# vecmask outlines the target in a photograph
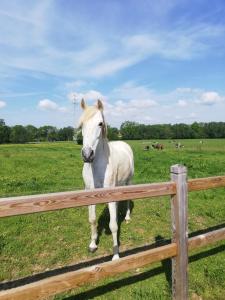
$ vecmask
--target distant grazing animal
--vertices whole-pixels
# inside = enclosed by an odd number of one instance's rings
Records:
[[[183,145],[179,142],[180,143],[176,143],[175,146],[177,149],[182,148],[184,148],[184,145]]]
[[[129,184],[134,173],[134,162],[132,149],[127,143],[120,141],[108,142],[107,137],[107,128],[103,112],[103,103],[98,99],[96,106],[87,106],[82,98],[81,105],[83,113],[80,119],[80,126],[82,129],[83,140],[82,157],[84,162],[83,171],[83,178],[86,189],[100,188],[105,187],[112,187]],[[110,218],[109,226],[112,233],[113,241],[113,260],[118,259],[119,257],[119,249],[117,235],[118,230],[117,217],[117,202],[108,203]],[[96,205],[89,205],[89,221],[91,225],[91,242],[88,249],[93,252],[98,248],[96,243],[98,236],[97,232],[96,211]],[[126,221],[130,221],[130,201],[128,201],[125,219]]]
[[[149,151],[150,149],[150,147],[148,145],[144,147],[144,151]]]
[[[199,150],[201,151],[202,150],[203,142],[201,139],[199,142]]]
[[[152,147],[155,149],[159,150],[163,150],[164,149],[164,145],[159,143],[154,143],[156,144],[152,144]]]

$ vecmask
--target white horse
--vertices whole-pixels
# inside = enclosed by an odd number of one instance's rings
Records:
[[[83,140],[82,157],[84,162],[83,171],[83,177],[86,189],[89,189],[105,187],[112,187],[129,184],[134,172],[134,166],[133,153],[129,145],[123,141],[108,142],[106,135],[107,135],[107,128],[103,113],[103,104],[99,99],[96,106],[87,106],[82,98],[81,105],[83,113],[80,119],[80,126],[82,129]],[[119,251],[117,233],[118,229],[117,220],[117,202],[108,203],[110,218],[109,226],[113,237],[113,260],[119,258]],[[88,249],[92,252],[98,249],[96,242],[98,237],[97,230],[96,214],[95,205],[89,205],[89,221],[91,225],[91,242]],[[130,220],[130,201],[127,201],[127,209],[125,218],[126,222]]]

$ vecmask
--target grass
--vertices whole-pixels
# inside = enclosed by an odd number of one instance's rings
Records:
[[[74,209],[0,219],[0,281],[11,280],[85,260],[112,253],[112,238],[108,227],[109,215],[104,205],[98,205],[97,210],[99,221],[100,242],[98,251],[94,254],[89,254],[87,250],[90,233],[86,208]],[[81,176],[82,164],[80,157],[80,146],[68,142],[63,143],[49,143],[18,145],[0,145],[0,197],[81,189],[83,185]],[[133,141],[129,142],[134,151],[135,161],[135,175],[132,183],[162,182],[170,180],[169,169],[172,164],[180,163],[187,165],[189,178],[225,175],[225,140],[204,140],[202,147],[198,140],[186,140],[181,142],[185,147],[181,149],[175,149],[170,141],[162,141],[166,149],[162,151],[153,150],[143,151],[144,146],[150,141]],[[165,261],[112,278],[108,278],[98,283],[85,286],[65,294],[57,295],[54,299],[171,299],[170,282],[170,261]],[[170,206],[167,197],[145,200],[133,201],[132,222],[126,225],[122,220],[123,214],[119,215],[120,227],[120,249],[124,251],[131,248],[152,243],[160,239],[170,238]],[[225,291],[225,244],[221,243],[191,253],[189,269],[189,292],[191,298],[194,294],[200,296],[204,299],[224,299]],[[189,233],[225,223],[225,188],[199,192],[193,192],[189,194]]]

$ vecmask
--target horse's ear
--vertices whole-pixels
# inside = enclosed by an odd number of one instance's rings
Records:
[[[103,111],[103,105],[102,101],[98,99],[97,102],[97,108],[102,111]]]
[[[86,106],[84,99],[82,98],[81,103],[81,107],[83,110],[87,107]]]

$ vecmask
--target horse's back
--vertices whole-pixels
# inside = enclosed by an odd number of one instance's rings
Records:
[[[130,146],[126,143],[122,141],[112,141],[114,142],[109,142],[110,156],[110,161],[112,165],[114,172],[116,172],[117,184],[122,184],[127,182],[130,180],[134,173],[134,165],[133,152]]]
[[[110,154],[116,153],[118,156],[118,154],[122,157],[126,156],[130,158],[133,162],[133,152],[130,146],[126,143],[122,141],[111,141],[113,142],[109,142]]]

